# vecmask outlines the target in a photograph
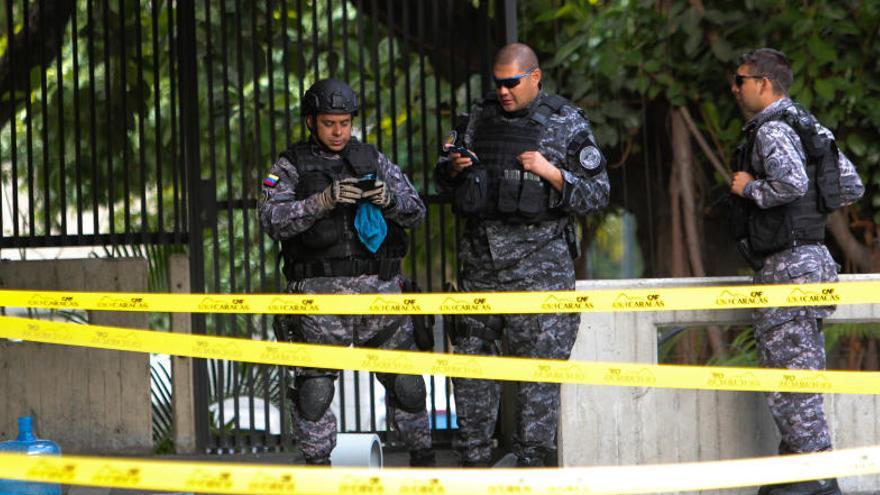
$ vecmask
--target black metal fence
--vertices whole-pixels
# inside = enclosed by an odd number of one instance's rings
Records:
[[[441,136],[451,127],[455,114],[486,89],[491,53],[503,38],[515,36],[515,1],[289,0],[176,2],[132,0],[5,0],[0,18],[6,48],[0,60],[0,165],[2,169],[0,247],[161,245],[188,246],[193,291],[227,293],[276,292],[283,289],[276,244],[262,233],[255,214],[260,179],[280,151],[308,133],[299,115],[299,98],[312,82],[327,75],[345,79],[361,94],[363,107],[355,121],[357,137],[375,144],[410,176],[430,207],[425,223],[411,232],[411,253],[405,263],[407,274],[428,290],[438,290],[455,277],[454,254],[455,224],[446,204],[435,193],[430,179]],[[285,372],[280,368],[210,360],[197,362],[196,385],[198,446],[211,452],[285,448],[290,444]],[[379,387],[364,373],[346,372],[338,387],[341,431],[386,431]],[[208,314],[193,317],[195,332],[269,339],[270,316]],[[428,377],[432,389],[432,422],[441,443],[453,424],[447,379]]]

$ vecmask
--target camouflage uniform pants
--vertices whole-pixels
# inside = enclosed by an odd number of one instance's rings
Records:
[[[573,265],[563,239],[554,239],[531,256],[503,269],[496,269],[487,251],[477,250],[463,255],[462,283],[462,291],[507,291],[572,290],[575,282]],[[545,455],[555,453],[560,399],[560,384],[523,382],[518,384],[517,401],[517,427],[513,440],[513,450],[520,466],[543,466]],[[481,464],[490,462],[491,442],[497,419],[500,397],[500,385],[497,381],[453,378],[454,392],[459,430],[453,441],[454,448],[458,450],[463,463]],[[509,354],[513,356],[568,360],[576,337],[581,315],[574,313],[561,314],[537,314],[503,315],[503,334]],[[458,354],[481,355],[501,355],[498,342],[472,336],[456,338],[453,350]],[[465,330],[485,327],[485,319],[477,319],[465,315],[460,321]]]
[[[827,306],[763,308],[754,310],[755,336],[762,366],[772,368],[820,370],[826,367],[824,336],[821,331],[821,320],[831,314],[834,308]],[[780,453],[802,453],[830,450],[832,446],[823,407],[822,394],[770,392],[767,396],[770,411],[781,434]],[[837,280],[836,265],[825,247],[820,245],[808,245],[780,252],[768,257],[763,267],[756,275],[755,283],[817,283]]]
[[[305,343],[347,346],[358,346],[368,342],[378,333],[389,327],[398,327],[379,348],[399,350],[415,350],[411,319],[404,315],[304,315],[295,317],[299,322],[292,321],[289,316],[281,318],[281,322],[292,330],[292,340]],[[337,418],[329,406],[319,420],[311,421],[302,416],[294,400],[292,411],[294,433],[299,445],[307,459],[314,460],[327,459],[336,444]],[[302,293],[327,293],[346,294],[369,293],[400,293],[399,280],[381,281],[373,274],[357,277],[327,277],[307,279],[289,284],[287,292]],[[432,442],[428,414],[426,409],[416,413],[404,411],[393,406],[393,381],[396,375],[379,373],[377,377],[386,389],[386,397],[389,402],[390,425],[398,430],[404,443],[410,451],[431,448]],[[334,380],[340,375],[338,370],[295,368],[293,373],[300,378],[307,376],[326,376]]]

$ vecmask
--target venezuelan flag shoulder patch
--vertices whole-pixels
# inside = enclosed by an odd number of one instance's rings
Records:
[[[264,177],[263,183],[264,185],[269,187],[273,187],[278,183],[279,177],[273,174],[269,174],[265,179]]]

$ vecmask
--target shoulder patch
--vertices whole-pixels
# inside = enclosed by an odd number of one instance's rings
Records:
[[[263,179],[263,185],[267,186],[268,187],[274,187],[277,185],[279,178],[278,176],[273,174],[269,174],[266,178]]]
[[[600,168],[602,163],[602,158],[600,153],[596,147],[592,146],[586,146],[579,152],[579,162],[587,171],[593,172]]]

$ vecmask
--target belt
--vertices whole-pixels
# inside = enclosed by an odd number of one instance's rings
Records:
[[[819,245],[824,244],[824,240],[796,239],[792,242],[791,248],[795,248],[794,247],[810,245]]]
[[[308,262],[294,262],[285,266],[285,275],[291,280],[301,280],[306,278],[327,277],[352,277],[364,275],[378,275],[381,280],[388,280],[400,274],[400,259],[364,259],[355,258],[351,259],[323,260]]]

